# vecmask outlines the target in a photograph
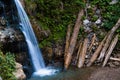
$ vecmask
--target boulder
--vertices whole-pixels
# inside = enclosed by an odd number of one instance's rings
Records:
[[[18,63],[16,63],[16,71],[14,72],[13,73],[17,79],[18,80],[25,80],[26,78],[26,76],[24,72],[23,73],[22,65]]]
[[[1,80],[2,80],[1,76],[0,79]]]
[[[0,42],[7,42],[20,41],[24,40],[24,38],[21,32],[12,28],[8,27],[10,28],[5,28],[1,30],[0,31]]]

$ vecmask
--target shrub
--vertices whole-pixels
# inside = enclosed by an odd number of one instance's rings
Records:
[[[3,80],[16,80],[15,76],[11,73],[13,73],[14,70],[15,72],[15,59],[13,54],[9,53],[9,52],[4,55],[2,51],[0,51],[0,76],[1,76]]]

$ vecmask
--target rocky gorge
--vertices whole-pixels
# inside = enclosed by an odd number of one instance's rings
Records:
[[[69,80],[67,79],[74,80],[72,79],[79,76],[79,75],[85,75],[87,76],[86,80],[90,77],[91,79],[90,80],[94,79],[95,80],[100,80],[96,78],[99,74],[96,74],[97,72],[96,67],[91,69],[91,66],[89,70],[87,71],[83,69],[89,66],[87,66],[87,65],[90,60],[91,57],[98,47],[100,43],[106,35],[111,28],[107,26],[109,26],[115,24],[117,20],[116,17],[115,19],[112,24],[112,21],[108,25],[107,19],[111,17],[111,12],[108,11],[107,15],[105,15],[105,8],[101,8],[100,4],[96,2],[98,4],[97,6],[93,6],[94,3],[86,2],[86,4],[84,10],[84,15],[82,18],[82,26],[80,30],[75,48],[73,53],[71,63],[70,65],[74,66],[71,70],[71,67],[70,68],[70,73],[69,70],[65,73],[63,73],[64,75],[60,74],[57,75],[59,80]],[[16,9],[13,1],[1,0],[0,3],[0,48],[3,53],[10,52],[15,54],[16,66],[16,73],[13,74],[16,75],[17,80],[23,80],[27,78],[30,78],[32,73],[33,73],[33,70],[29,54],[28,53],[28,47],[23,34],[20,29],[19,30],[17,23],[18,25],[19,18],[18,18]],[[60,12],[61,14],[53,12],[55,14],[56,14],[54,17],[51,10],[51,14],[48,15],[47,16],[47,12],[42,9],[41,9],[40,13],[42,14],[38,14],[39,10],[37,10],[39,6],[39,1],[35,3],[35,2],[27,0],[20,0],[28,14],[30,18],[31,23],[40,44],[39,45],[41,48],[44,60],[45,60],[45,65],[50,67],[53,66],[62,68],[61,71],[64,70],[64,65],[65,43],[65,34],[63,39],[55,39],[62,35],[63,34],[56,35],[52,32],[58,33],[57,32],[63,33],[56,29],[54,27],[54,26],[49,29],[50,28],[45,29],[47,25],[47,26],[51,26],[52,20],[50,23],[50,19],[45,17],[43,21],[46,25],[43,25],[44,23],[42,23],[41,18],[39,21],[39,17],[43,17],[42,18],[46,15],[47,17],[51,16],[50,17],[54,18],[58,14],[60,15],[58,16],[65,15],[61,12],[65,10],[67,5],[65,5],[64,1],[61,1],[59,5],[60,7]],[[80,69],[76,69],[78,59],[78,54],[79,44],[84,42],[84,38],[88,37],[88,50],[85,57],[85,64],[84,64],[82,69],[80,68],[81,71],[78,70]],[[112,54],[110,59],[106,65],[108,67],[108,72],[105,72],[105,74],[109,74],[109,68],[116,68],[119,70],[120,63],[119,60],[115,60],[113,59],[114,57],[118,59],[120,58],[120,54],[119,56],[120,51],[119,47],[120,45],[119,40]],[[93,64],[93,66],[97,66],[97,67],[102,65],[101,61],[97,59]],[[119,4],[120,2],[114,2],[114,0],[110,1],[112,2],[109,1],[110,5]],[[59,17],[55,18],[59,20],[55,20],[55,24],[59,25],[59,21],[62,22]],[[104,73],[104,69],[100,68],[98,71],[102,76],[102,72]],[[65,17],[68,21],[70,16],[69,16],[62,16],[63,21]],[[115,34],[119,34],[119,28],[115,33]],[[57,80],[57,79],[54,75],[53,80]],[[73,72],[75,75],[69,77]],[[53,79],[48,77],[47,80],[51,80]],[[73,29],[74,22],[73,24],[72,22],[72,26],[71,28]],[[84,76],[83,77],[81,76],[82,80],[84,80]],[[92,75],[91,74],[92,71],[95,71]],[[67,28],[66,27],[65,33],[67,32]],[[46,2],[42,1],[46,4],[49,4]],[[92,42],[92,47],[90,47],[90,46]],[[62,77],[65,75],[65,79]],[[79,78],[76,78],[76,80],[79,80]],[[46,9],[48,8],[44,7],[42,7]],[[109,19],[113,21],[114,18],[113,19]],[[51,35],[55,35],[53,36],[51,38]],[[76,72],[75,73],[74,72],[74,68]],[[30,5],[31,4],[30,8],[28,5]],[[63,25],[58,26],[62,27]],[[113,13],[117,13],[115,12],[113,11]],[[55,30],[52,30],[53,28],[55,29]],[[101,73],[100,71],[101,69],[102,71]],[[61,29],[65,31],[61,28],[58,29]],[[52,3],[51,3],[51,4],[55,5]],[[73,32],[69,33],[72,34],[72,33]],[[95,75],[95,79],[94,76],[94,74]],[[118,74],[120,73],[115,73]],[[90,75],[92,76],[91,78]],[[113,70],[114,73],[114,69]]]

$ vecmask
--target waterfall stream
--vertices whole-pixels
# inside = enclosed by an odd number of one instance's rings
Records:
[[[20,21],[19,23],[21,31],[22,31],[24,35],[28,46],[29,54],[31,58],[32,64],[34,69],[34,73],[33,74],[42,76],[46,75],[50,75],[54,73],[56,70],[52,69],[45,68],[45,64],[40,50],[38,44],[37,40],[34,33],[30,22],[26,13],[21,4],[19,0],[14,0],[15,2],[18,13],[18,14]]]
[[[39,71],[38,70],[45,67],[44,61],[42,56],[41,53],[40,48],[39,50],[38,42],[37,41],[34,33],[31,25],[27,15],[22,6],[20,2],[18,1],[20,0],[15,0],[16,8],[17,6],[18,14],[20,19],[20,23],[19,23],[21,27],[20,28],[24,35],[27,43],[29,52],[32,62],[33,66],[35,71]]]

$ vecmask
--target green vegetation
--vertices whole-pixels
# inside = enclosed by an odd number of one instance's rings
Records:
[[[33,14],[29,16],[32,18],[35,18],[39,24],[40,24],[43,29],[50,30],[51,33],[48,38],[44,39],[41,43],[40,41],[40,46],[43,47],[47,45],[47,46],[51,46],[51,42],[57,42],[64,41],[66,33],[66,31],[68,24],[70,24],[74,25],[78,12],[81,8],[85,8],[85,2],[84,4],[83,0],[51,0],[34,0],[36,1],[30,0],[26,0],[25,3],[26,1],[27,11],[28,13],[32,13]],[[102,28],[106,30],[107,31],[111,29],[115,24],[120,16],[120,0],[118,0],[118,3],[110,5],[111,0],[91,0],[93,1],[89,1],[91,8],[88,8],[87,11],[88,16],[91,17],[91,21],[95,22],[98,18],[99,17],[95,15],[95,11],[93,9],[95,8],[100,9],[101,12],[100,13],[102,19],[103,25],[102,23]],[[86,19],[86,17],[84,14],[83,19]],[[95,31],[98,28],[93,27]],[[81,32],[79,33],[80,35],[78,36],[81,36]],[[119,34],[120,30],[117,31]]]
[[[115,4],[110,4],[111,0],[93,0],[91,3],[91,4],[93,7],[97,6],[102,12],[101,11],[101,15],[103,19],[104,24],[103,27],[103,28],[107,30],[111,29],[115,24],[117,21],[119,17],[120,19],[120,0],[117,0],[119,1]]]
[[[37,20],[39,24],[40,24],[43,29],[49,29],[51,33],[49,37],[46,39],[45,39],[42,41],[40,46],[51,45],[51,43],[52,41],[57,42],[58,42],[65,39],[66,31],[67,26],[70,24],[74,24],[75,20],[76,20],[76,16],[81,8],[84,7],[84,4],[82,0],[68,0],[70,1],[66,0],[37,0],[32,2],[32,0],[27,0],[26,1],[26,3],[29,4],[30,2],[31,1],[31,2],[30,6],[32,3],[37,5],[35,6],[37,7],[35,11],[36,13],[37,14],[33,16],[37,19]]]
[[[5,56],[0,50],[0,76],[1,76],[3,80],[16,80],[15,76],[12,74],[15,70],[15,60],[14,55],[10,53],[6,53]]]

